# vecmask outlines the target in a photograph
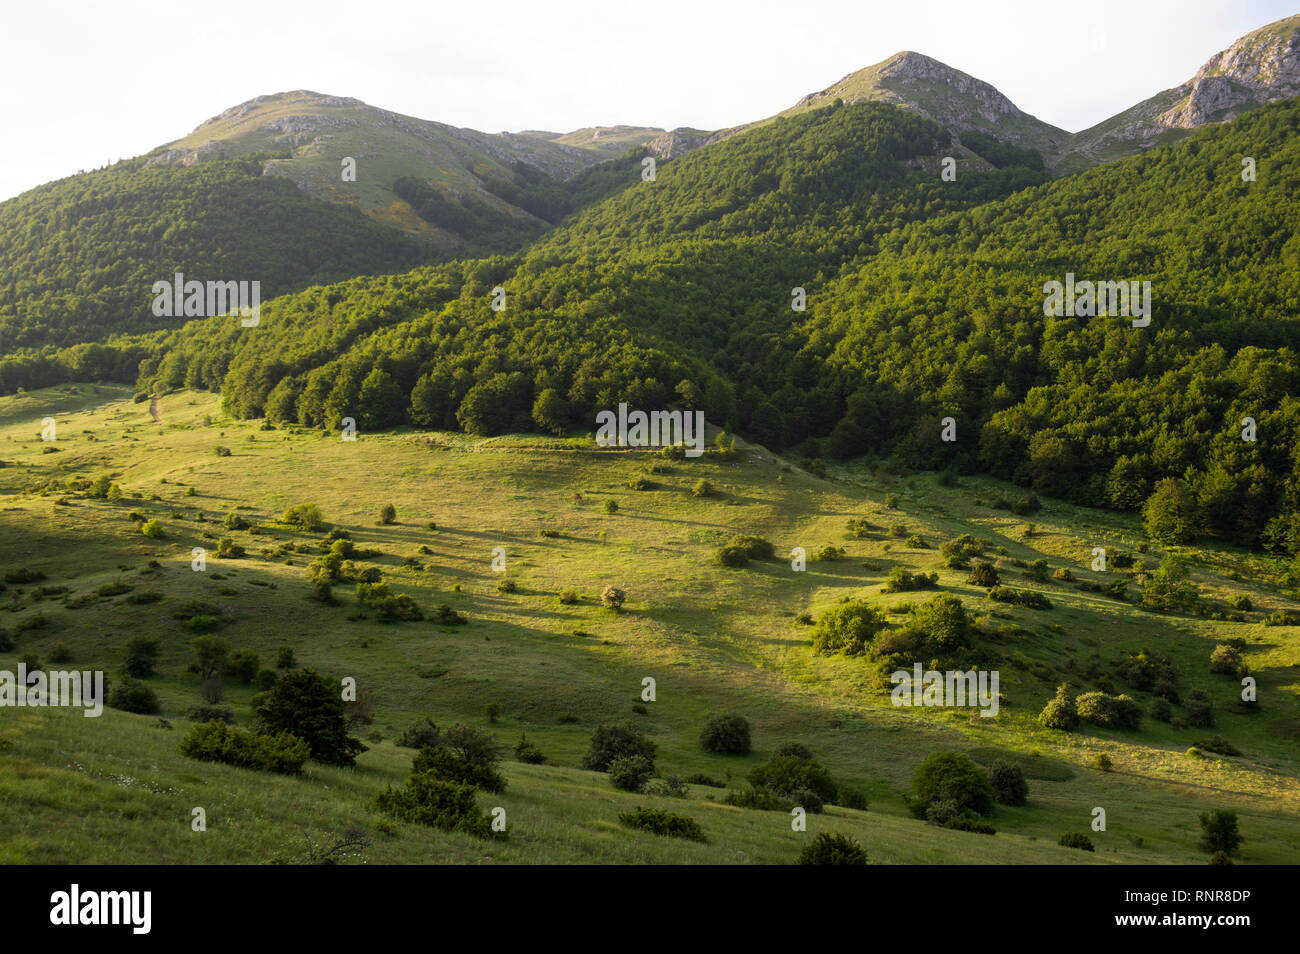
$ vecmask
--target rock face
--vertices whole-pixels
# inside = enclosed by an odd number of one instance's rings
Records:
[[[1210,58],[1187,83],[1160,93],[1074,136],[1068,150],[1067,166],[1104,162],[1175,139],[1204,124],[1229,120],[1246,111],[1268,103],[1300,95],[1300,14],[1260,28],[1236,41],[1229,48]]]

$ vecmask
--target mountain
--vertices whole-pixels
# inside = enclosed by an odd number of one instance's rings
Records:
[[[1300,14],[1253,31],[1209,59],[1191,79],[1177,87],[1162,92],[1072,136],[1066,155],[1060,162],[1061,171],[1067,172],[1182,139],[1192,130],[1205,124],[1226,121],[1264,104],[1300,95]]]
[[[902,51],[874,65],[850,74],[826,89],[805,96],[782,116],[821,106],[836,99],[848,102],[879,101],[907,108],[935,121],[960,138],[966,132],[984,133],[1005,142],[1040,153],[1050,164],[1070,140],[1070,133],[1023,112],[993,86],[930,57],[911,51]]]
[[[534,211],[499,194],[517,185],[521,168],[533,177],[565,182],[585,169],[618,156],[660,135],[663,129],[630,126],[594,127],[563,134],[537,131],[489,134],[407,116],[365,104],[360,100],[301,90],[254,98],[200,124],[192,133],[149,154],[150,164],[191,164],[212,158],[275,155],[264,162],[264,173],[288,178],[310,196],[355,207],[368,216],[411,233],[427,236],[443,248],[460,249],[470,239],[442,221],[426,221],[393,184],[408,176],[433,188],[454,203],[481,205],[502,219],[515,218],[520,228],[543,227]],[[345,157],[356,159],[356,181],[343,181],[341,165]]]

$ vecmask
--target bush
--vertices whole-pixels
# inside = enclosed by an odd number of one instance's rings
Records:
[[[323,528],[324,522],[320,508],[314,503],[303,503],[294,506],[285,511],[281,518],[282,523],[298,527],[304,530],[315,532]]]
[[[692,818],[659,810],[642,808],[638,806],[635,811],[622,813],[618,817],[618,821],[624,826],[664,836],[684,838],[699,842],[708,842],[698,823]]]
[[[137,714],[155,714],[160,711],[160,705],[156,693],[149,687],[131,683],[116,687],[109,693],[108,705],[119,710]]]
[[[514,750],[517,761],[528,764],[541,764],[546,761],[546,757],[535,744],[528,741],[525,734],[521,734],[520,740],[516,745]]]
[[[616,611],[620,611],[626,598],[625,591],[608,584],[603,590],[600,597],[602,605]]]
[[[727,788],[726,783],[713,778],[702,773],[695,773],[684,778],[685,783],[717,788]]]
[[[721,715],[710,719],[700,734],[700,744],[705,751],[716,754],[746,755],[751,751],[751,743],[750,726],[746,719],[737,715]]]
[[[219,445],[214,448],[214,455],[218,457],[228,457],[233,453],[229,447]]]
[[[1242,661],[1239,652],[1233,647],[1226,645],[1217,645],[1210,655],[1211,671],[1217,674],[1235,675],[1241,669]]]
[[[1014,806],[1022,806],[1027,803],[1028,791],[1028,784],[1023,771],[1019,766],[1005,761],[997,761],[990,767],[989,776],[995,800],[999,803]]]
[[[846,552],[844,548],[840,548],[833,545],[828,545],[821,548],[815,552],[813,557],[814,561],[831,562],[839,560],[844,556]]]
[[[1069,731],[1077,727],[1079,720],[1079,715],[1074,700],[1069,693],[1069,683],[1058,686],[1055,697],[1049,701],[1040,713],[1038,718],[1041,725],[1047,728]]]
[[[990,588],[998,586],[999,576],[996,567],[991,563],[980,561],[976,561],[972,566],[967,582],[979,586]]]
[[[431,772],[413,772],[404,787],[396,790],[390,785],[376,798],[375,805],[381,811],[398,819],[447,831],[457,831],[487,839],[492,833],[489,818],[479,810],[475,798],[476,790],[474,786],[438,778]]]
[[[853,837],[837,833],[819,832],[812,841],[802,849],[796,862],[801,865],[866,865],[868,861],[866,852]]]
[[[141,533],[150,538],[155,539],[160,539],[166,536],[163,526],[159,520],[155,519],[150,519],[141,525]]]
[[[378,522],[381,525],[390,525],[396,523],[396,510],[393,504],[389,503],[382,508],[379,515]]]
[[[1205,751],[1227,756],[1240,756],[1241,752],[1233,745],[1218,734],[1210,738],[1196,741],[1194,745]]]
[[[713,485],[706,479],[700,479],[693,487],[691,491],[692,496],[698,498],[708,497],[712,495],[714,491]]]
[[[1133,699],[1126,695],[1113,697],[1101,692],[1081,693],[1075,700],[1077,712],[1080,718],[1099,726],[1108,728],[1139,729],[1142,715],[1141,706]]]
[[[1112,770],[1113,765],[1112,761],[1108,755],[1104,753],[1098,753],[1093,760],[1094,767],[1103,772],[1108,772]]]
[[[745,535],[737,535],[728,542],[727,547],[738,548],[750,559],[757,560],[768,560],[774,557],[774,546],[771,542],[755,536]]]
[[[33,571],[25,567],[6,572],[4,576],[4,581],[9,584],[16,584],[21,585],[39,582],[43,581],[47,578],[45,573],[40,571]]]
[[[487,754],[448,747],[445,735],[438,746],[420,749],[413,762],[413,775],[428,774],[441,780],[480,788],[496,793],[504,791],[508,783],[495,767],[500,752],[493,743]]]
[[[1093,852],[1095,852],[1095,848],[1092,841],[1088,836],[1078,833],[1068,833],[1060,836],[1058,843],[1060,846]]]
[[[990,599],[1000,602],[1008,603],[1038,610],[1050,610],[1052,605],[1049,599],[1044,595],[1036,591],[1016,590],[1002,586],[995,586],[987,593]]]
[[[160,647],[160,639],[154,636],[140,635],[128,640],[125,647],[126,655],[122,669],[128,677],[144,678],[154,674]]]
[[[602,511],[606,514],[616,514],[619,508],[617,502],[612,499],[606,499],[602,506]]]
[[[230,726],[223,719],[215,719],[193,726],[181,744],[180,751],[188,757],[202,761],[219,762],[245,768],[251,768],[287,774],[297,774],[309,755],[309,748],[306,742],[284,731],[273,735],[250,732]]]
[[[252,683],[260,669],[260,657],[256,651],[249,649],[241,649],[235,651],[229,658],[225,670],[226,675],[246,685]]]
[[[610,762],[607,771],[612,785],[618,789],[631,792],[640,792],[651,775],[652,764],[643,756],[636,755],[626,757],[616,758]]]
[[[582,759],[583,769],[605,772],[614,760],[635,756],[642,756],[649,762],[652,772],[657,748],[655,743],[649,740],[630,723],[619,726],[600,726],[594,731],[589,749]]]
[[[408,748],[419,749],[439,746],[441,737],[441,733],[431,717],[426,716],[423,720],[408,727],[396,738],[396,746]]]
[[[886,627],[886,619],[882,612],[869,604],[859,601],[852,601],[835,606],[826,611],[818,618],[812,637],[814,653],[830,655],[840,653],[851,656],[860,655],[865,652],[876,635]]]
[[[518,587],[516,582],[512,580],[507,579],[500,582],[496,588],[499,593],[506,594],[512,594],[518,592]]]
[[[229,725],[235,722],[234,712],[229,706],[209,705],[201,705],[190,708],[186,713],[186,718],[195,723],[204,723],[212,721],[219,721]]]
[[[226,529],[234,531],[240,531],[249,529],[250,524],[247,520],[236,512],[232,511],[227,513],[222,522],[222,526]]]
[[[1188,726],[1195,728],[1210,728],[1215,723],[1211,704],[1205,693],[1200,690],[1192,690],[1188,694],[1185,706],[1185,716]]]
[[[560,591],[558,598],[560,603],[566,605],[571,605],[576,604],[581,600],[578,593],[575,589],[567,588]]]
[[[1198,815],[1202,834],[1199,844],[1202,850],[1212,853],[1222,852],[1230,856],[1236,854],[1243,839],[1238,830],[1238,817],[1236,811],[1222,810],[1211,810]]]
[[[788,810],[794,805],[790,798],[759,788],[747,787],[742,789],[729,791],[723,800],[724,804],[755,810]]]
[[[884,586],[884,592],[889,593],[938,589],[938,573],[929,574],[921,573],[914,574],[901,567],[895,567],[891,572]]]
[[[1151,717],[1161,722],[1168,724],[1172,718],[1172,709],[1169,702],[1163,698],[1157,698],[1153,700],[1150,713]]]
[[[827,769],[815,760],[794,755],[776,755],[750,772],[749,780],[757,788],[763,788],[775,793],[792,798],[804,792],[809,792],[822,802],[835,803],[839,790]],[[820,803],[815,809],[805,805],[809,811],[820,811]]]
[[[271,690],[254,696],[252,703],[259,730],[266,733],[289,732],[307,743],[313,760],[321,763],[348,766],[355,764],[356,755],[367,748],[359,741],[347,735],[347,711],[337,683],[308,668],[284,672]]]
[[[246,556],[246,551],[244,547],[235,543],[233,539],[229,537],[223,537],[219,539],[216,554],[217,558],[232,559],[238,559]]]
[[[746,552],[741,548],[729,546],[720,547],[715,553],[714,560],[718,565],[733,568],[741,568],[748,564],[749,558]]]
[[[887,493],[885,499],[885,507],[892,509],[897,509],[899,505],[899,497],[897,493]]]
[[[462,625],[468,622],[466,618],[447,604],[440,604],[433,609],[429,620],[438,625]]]
[[[914,804],[927,808],[935,799],[949,798],[961,808],[968,809],[980,815],[990,815],[993,811],[993,789],[987,773],[968,757],[953,752],[937,751],[926,757],[918,768],[913,779]]]

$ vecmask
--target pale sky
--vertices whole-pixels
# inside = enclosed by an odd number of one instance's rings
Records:
[[[1205,60],[1247,32],[1297,12],[1282,0],[1089,0],[1085,2],[945,0],[748,0],[405,0],[215,0],[7,0],[0,22],[0,75],[7,139],[0,154],[0,199],[41,183],[142,153],[184,135],[222,110],[259,95],[299,89],[352,97],[407,115],[491,132],[622,124],[717,129],[764,117],[904,48],[919,51],[993,84],[1027,113],[1074,132],[1190,78]]]

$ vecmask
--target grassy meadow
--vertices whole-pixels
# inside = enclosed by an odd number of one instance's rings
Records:
[[[1230,548],[1182,548],[1202,597],[1217,605],[1245,593],[1252,605],[1240,622],[1154,613],[1059,580],[1028,581],[1011,561],[1045,560],[1082,581],[1106,582],[1125,573],[1090,571],[1094,546],[1159,562],[1136,518],[1044,502],[1040,512],[1022,517],[988,504],[1024,492],[990,479],[891,474],[865,464],[835,468],[823,479],[759,448],[672,462],[650,452],[593,448],[591,440],[395,431],[341,441],[339,435],[224,418],[217,395],[189,390],[158,399],[159,422],[125,388],[79,383],[0,399],[0,574],[27,567],[46,578],[0,591],[0,627],[14,636],[0,670],[31,653],[53,668],[101,668],[117,681],[127,638],[157,634],[159,715],[0,708],[0,860],[10,863],[252,863],[303,860],[357,828],[369,843],[351,863],[789,863],[819,830],[854,835],[875,863],[1200,864],[1198,812],[1215,807],[1239,812],[1243,863],[1296,863],[1300,849],[1300,627],[1262,625],[1267,613],[1295,608],[1270,560]],[[172,613],[192,600],[221,607],[221,636],[273,667],[280,646],[331,678],[352,677],[373,699],[373,722],[354,731],[369,746],[352,769],[309,764],[295,777],[188,760],[178,749],[199,694],[186,627]],[[814,656],[804,613],[814,617],[848,597],[897,611],[934,593],[882,593],[893,567],[939,573],[940,588],[1004,627],[994,641],[1003,697],[1000,714],[894,707],[864,658]],[[796,833],[786,813],[724,806],[722,789],[694,784],[687,799],[615,791],[604,775],[578,768],[595,726],[632,720],[658,744],[658,775],[703,773],[735,787],[783,741],[803,742],[840,782],[864,791],[867,811],[830,806]],[[505,808],[510,837],[490,842],[386,819],[372,804],[379,791],[406,780],[414,751],[395,745],[397,735],[422,717],[489,728],[505,748],[506,792],[478,795],[481,808]],[[1181,693],[1204,688],[1215,705],[1213,729],[1178,728],[1146,717],[1139,731],[1042,729],[1036,715],[1061,682],[1091,690],[1122,654],[1146,648],[1172,659]],[[1031,782],[1027,807],[998,807],[994,836],[942,829],[910,817],[903,799],[919,761],[938,749],[1019,761]],[[340,607],[313,602],[306,569],[323,538],[276,522],[289,506],[315,502],[330,526],[346,528],[396,593],[409,593],[425,611],[445,603],[469,619],[462,627],[361,618],[350,586],[336,586]],[[991,542],[1005,585],[1044,592],[1054,605],[1047,612],[995,603],[940,556],[940,543],[965,532]],[[710,839],[702,844],[625,829],[616,816],[640,804],[692,816]],[[1239,682],[1210,672],[1210,650],[1229,637],[1241,637],[1261,703],[1251,714],[1235,711]],[[750,756],[711,756],[698,743],[706,719],[730,711],[748,718],[755,744]],[[713,561],[718,547],[742,532],[772,540],[777,558],[732,570]],[[123,489],[121,500],[94,499],[75,485],[106,474]],[[226,701],[247,726],[253,688],[228,681]],[[509,754],[523,733],[548,756],[546,765],[516,763]],[[1236,758],[1186,750],[1215,734],[1241,750]],[[598,594],[609,584],[628,592],[621,613],[602,607]],[[1088,833],[1096,854],[1058,846],[1065,832]],[[161,521],[165,537],[147,538],[130,514]],[[240,560],[215,556],[223,535],[246,548]],[[258,532],[224,530],[220,521],[235,511]],[[859,517],[882,529],[855,538],[845,526]],[[847,550],[838,561],[811,560],[827,544]],[[806,572],[791,569],[793,547],[809,553]],[[206,548],[206,570],[191,570],[192,548]],[[1090,829],[1094,807],[1106,809],[1106,831]],[[205,809],[207,831],[191,830],[193,808]],[[54,417],[57,440],[41,440],[43,418]],[[380,508],[392,503],[397,522],[379,525]],[[715,487],[708,497],[689,492],[702,477]],[[645,678],[655,679],[656,700],[641,701]],[[505,570],[493,570],[494,549],[505,549]],[[46,663],[59,646],[69,661]]]

